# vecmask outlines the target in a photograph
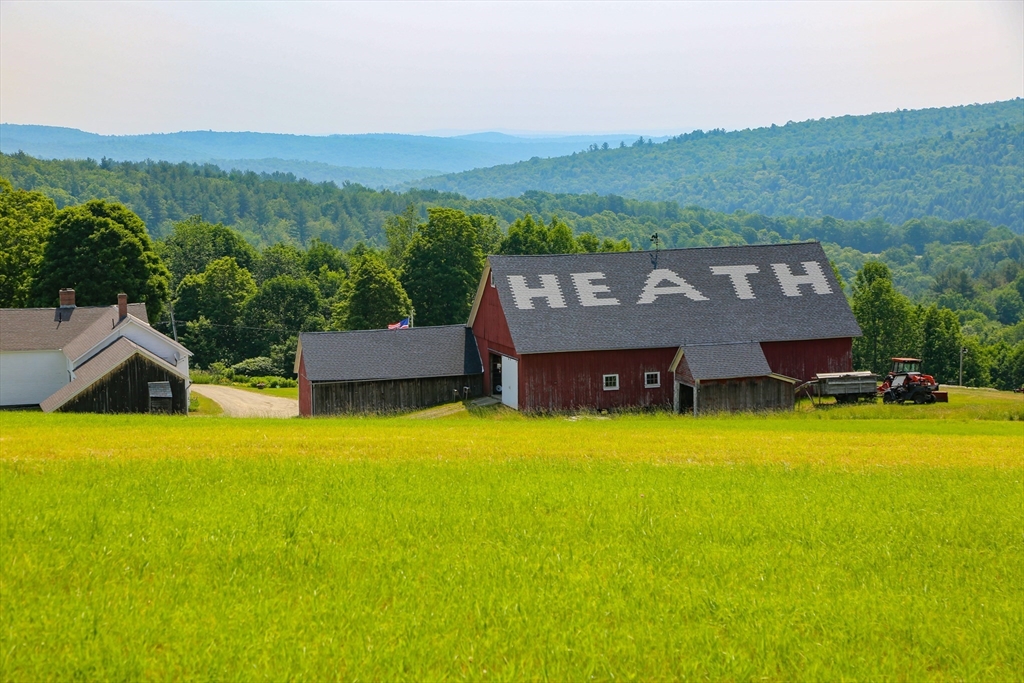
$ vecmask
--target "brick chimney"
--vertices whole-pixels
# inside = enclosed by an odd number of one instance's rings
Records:
[[[118,321],[122,320],[127,317],[128,313],[128,299],[127,294],[121,292],[118,296]]]
[[[75,299],[75,290],[68,288],[59,289],[59,305],[63,308],[73,308],[76,306]]]

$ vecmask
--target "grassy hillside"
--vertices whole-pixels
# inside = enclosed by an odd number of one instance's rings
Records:
[[[1022,510],[1019,396],[954,390],[950,406],[861,406],[782,415],[710,418],[630,416],[602,420],[530,419],[505,412],[429,421],[400,419],[288,420],[4,414],[0,495],[3,677],[12,680],[75,679],[534,679],[1011,680],[1024,665]],[[891,448],[893,430],[926,448]]]
[[[733,132],[713,131],[679,136],[666,142],[590,152],[556,159],[539,159],[416,181],[416,186],[461,193],[470,197],[513,196],[532,189],[558,193],[610,193],[656,200],[673,200],[726,210],[741,208],[779,215],[838,215],[856,219],[878,216],[890,221],[903,221],[910,212],[891,209],[893,193],[908,194],[913,215],[929,215],[928,207],[934,204],[952,218],[983,217],[981,207],[1009,202],[1003,190],[1020,186],[1020,170],[1024,163],[1020,142],[1020,126],[1024,124],[1024,100],[993,104],[843,117]],[[1015,206],[1005,212],[985,213],[986,219],[1024,229],[1020,212]],[[997,145],[969,134],[996,128]],[[1003,186],[990,189],[976,179],[979,169]],[[978,195],[974,204],[952,202],[948,196]],[[914,184],[892,182],[913,177]],[[827,178],[822,169],[836,168]]]

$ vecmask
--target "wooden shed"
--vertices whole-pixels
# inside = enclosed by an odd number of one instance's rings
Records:
[[[753,343],[730,344],[680,347],[669,369],[675,378],[674,407],[676,411],[695,415],[719,412],[786,410],[793,409],[795,399],[794,390],[797,380],[773,373],[759,344]]]
[[[295,367],[299,380],[299,414],[307,417],[355,413],[390,413],[412,410],[483,395],[483,374],[480,358],[472,331],[464,325],[389,330],[302,333],[299,339]]]
[[[808,380],[818,372],[852,371],[852,339],[862,334],[819,242],[793,244],[736,246],[623,253],[488,257],[468,322],[483,358],[484,390],[515,410],[550,411],[636,407],[678,409],[691,388],[695,399],[716,410],[777,409],[792,405],[792,380]],[[709,375],[694,376],[688,385],[677,374],[677,358],[698,347],[717,347]],[[757,356],[757,370],[726,370],[733,357],[727,349],[742,344],[748,360]]]

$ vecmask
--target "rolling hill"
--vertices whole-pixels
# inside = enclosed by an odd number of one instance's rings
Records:
[[[455,192],[474,198],[513,196],[532,190],[559,193],[595,193],[697,204],[722,210],[743,209],[781,215],[832,215],[853,219],[879,217],[894,221],[934,213],[951,218],[979,217],[1021,228],[1020,197],[1022,158],[1021,132],[1024,121],[1024,99],[997,103],[824,119],[751,130],[695,132],[658,144],[634,145],[624,149],[597,150],[554,159],[537,159],[415,181],[406,185]],[[907,192],[916,195],[909,204],[905,201]],[[999,185],[993,192],[988,186],[991,180]]]

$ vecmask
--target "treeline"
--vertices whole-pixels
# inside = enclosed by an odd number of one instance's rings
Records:
[[[503,228],[527,214],[549,221],[556,216],[578,234],[589,232],[601,239],[628,239],[635,248],[649,248],[651,234],[657,231],[666,247],[712,246],[816,239],[871,253],[908,244],[919,254],[927,244],[965,242],[971,245],[1012,237],[1012,232],[980,220],[912,219],[897,227],[879,218],[866,221],[800,217],[770,217],[738,210],[730,214],[664,201],[642,201],[615,196],[551,194],[532,190],[514,198],[471,200],[459,195],[428,190],[399,193],[373,190],[357,185],[315,184],[282,174],[227,173],[214,166],[152,162],[41,161],[24,155],[0,155],[0,175],[9,179],[16,188],[41,191],[62,207],[98,198],[121,202],[142,218],[154,238],[167,235],[176,223],[194,215],[230,226],[258,247],[283,241],[302,247],[317,239],[347,250],[361,242],[381,247],[385,241],[383,226],[388,217],[415,206],[423,220],[429,207],[443,206],[496,217]]]
[[[1018,323],[1017,341],[1002,339],[987,342],[964,329],[956,312],[938,305],[916,305],[894,288],[890,269],[880,261],[869,261],[857,272],[853,284],[852,309],[864,335],[853,342],[854,367],[885,375],[892,357],[910,356],[922,358],[924,371],[935,377],[940,384],[963,384],[969,386],[992,386],[1003,390],[1024,387],[1024,341],[1019,340],[1022,324]],[[1024,271],[1020,271],[1006,289],[1019,303],[1024,295]]]

